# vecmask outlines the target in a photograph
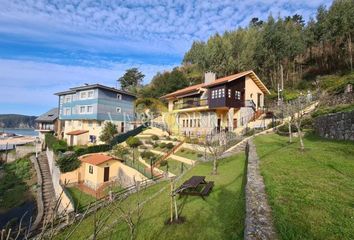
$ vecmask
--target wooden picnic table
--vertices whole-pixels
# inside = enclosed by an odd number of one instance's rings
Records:
[[[207,182],[205,180],[205,176],[192,176],[192,177],[183,183],[180,187],[175,190],[175,192],[181,195],[194,195],[201,196],[204,200],[204,196],[208,196],[210,192],[213,187],[214,183],[213,181]]]

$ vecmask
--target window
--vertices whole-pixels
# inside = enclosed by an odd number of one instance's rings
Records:
[[[241,92],[236,90],[235,93],[235,99],[237,100],[241,100]]]
[[[71,95],[67,95],[66,97],[65,95],[65,102],[67,103],[71,102]]]
[[[122,95],[118,93],[117,95],[117,99],[120,100],[122,99]]]
[[[90,90],[90,92],[89,90],[87,94],[88,98],[93,98],[94,96],[94,90]]]
[[[64,115],[71,115],[71,108],[65,108],[64,111]]]
[[[182,120],[182,126],[185,127],[185,120]]]
[[[93,113],[93,106],[87,106],[87,113]]]
[[[198,120],[194,119],[194,127],[197,127],[197,121]]]
[[[194,127],[192,125],[192,119],[190,119],[190,127]]]
[[[224,98],[225,96],[225,89],[221,89],[221,97]]]
[[[80,95],[80,99],[86,99],[87,97],[87,92],[81,92]]]
[[[84,107],[86,106],[80,106],[80,114],[81,114],[85,113],[86,108]]]
[[[186,123],[186,127],[188,127],[188,124],[189,122],[187,118]]]
[[[231,89],[228,89],[228,98],[231,98]]]
[[[117,113],[121,113],[121,107],[117,107],[116,110]]]
[[[201,125],[200,123],[201,123],[200,119],[198,119],[198,127],[202,126]]]
[[[92,174],[93,174],[93,166],[91,165],[89,165],[89,173]]]

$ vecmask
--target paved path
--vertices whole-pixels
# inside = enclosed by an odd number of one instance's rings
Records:
[[[268,240],[273,240],[277,239],[277,237],[273,223],[272,218],[271,209],[268,203],[265,188],[263,177],[261,176],[259,168],[259,159],[256,152],[256,148],[251,138],[248,142],[249,142],[249,154],[247,172],[246,197],[246,215],[245,226],[244,239],[246,240],[257,239]]]
[[[196,161],[192,160],[188,158],[183,157],[176,155],[173,154],[169,156],[171,158],[178,161],[191,165],[194,165]]]

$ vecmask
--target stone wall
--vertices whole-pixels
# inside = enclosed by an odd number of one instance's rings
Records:
[[[315,132],[320,136],[326,138],[340,140],[350,140],[354,141],[354,111],[349,112],[344,112],[331,114],[320,116],[315,119],[314,126]]]

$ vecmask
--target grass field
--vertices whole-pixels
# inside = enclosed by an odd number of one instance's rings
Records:
[[[199,161],[204,158],[204,153],[185,148],[183,148],[178,151],[179,152],[174,153],[175,155],[187,158],[192,160]]]
[[[180,175],[182,172],[182,162],[169,158],[168,160],[167,158],[168,164],[168,171],[176,175]],[[183,163],[183,172],[191,168],[191,165],[189,165],[185,163]],[[158,168],[166,172],[167,168],[167,165],[163,166],[161,166]]]
[[[245,156],[241,154],[220,161],[219,170],[219,174],[214,176],[210,175],[212,168],[210,163],[200,163],[186,173],[178,183],[177,186],[190,177],[194,175],[205,175],[207,182],[211,180],[215,182],[215,186],[210,195],[204,201],[202,198],[194,196],[185,197],[178,199],[178,207],[182,215],[186,220],[183,224],[173,225],[165,225],[164,222],[169,218],[170,210],[169,183],[165,181],[157,184],[129,197],[124,201],[120,203],[124,210],[136,209],[136,203],[138,198],[144,200],[156,194],[156,196],[144,205],[142,217],[137,229],[137,239],[191,239],[195,240],[200,239],[243,239],[244,219],[245,215],[244,186]],[[121,212],[112,206],[99,211],[98,216],[106,215],[109,213],[114,213],[103,226],[107,227],[98,237],[98,239],[129,239],[130,237],[127,224],[121,218]],[[94,216],[92,215],[86,218],[70,238],[71,239],[89,239],[93,231],[93,222]],[[57,239],[65,239],[66,235],[74,226],[58,234]],[[112,224],[114,220],[116,223]]]
[[[66,188],[72,198],[73,201],[75,206],[75,209],[77,209],[80,211],[81,208],[95,201],[96,199],[92,196],[83,192],[76,187],[70,187]]]
[[[282,137],[274,134],[256,137],[255,142],[258,154],[261,159],[261,172],[264,177],[267,191],[272,208],[277,230],[282,239],[354,239],[354,143],[346,142],[325,140],[312,135],[307,135],[304,140],[306,149],[304,153],[299,152],[299,142],[289,144],[286,137]]]

